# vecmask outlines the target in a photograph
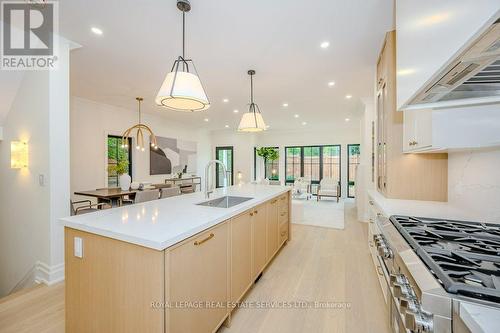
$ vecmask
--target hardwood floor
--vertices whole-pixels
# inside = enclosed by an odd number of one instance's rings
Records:
[[[352,204],[346,204],[345,230],[341,230],[292,224],[293,241],[286,245],[256,285],[249,292],[245,300],[256,307],[261,306],[265,302],[279,301],[286,302],[335,302],[351,304],[348,309],[282,308],[241,308],[233,313],[231,327],[221,327],[219,333],[315,332],[381,333],[389,331],[388,313],[385,308],[376,273],[370,258],[367,246],[367,225],[356,221]],[[43,332],[52,333],[64,332],[64,283],[49,287],[41,286],[0,300],[0,332],[5,333]]]
[[[246,333],[283,332],[374,333],[390,332],[388,314],[367,245],[367,224],[358,222],[355,217],[355,210],[352,204],[346,203],[345,229],[341,230],[292,224],[293,241],[286,245],[264,273],[262,277],[244,299],[249,302],[261,302],[274,301],[293,302],[297,301],[310,302],[335,302],[351,304],[349,309],[319,309],[315,308],[299,309],[259,309],[241,308],[233,313],[231,327],[221,327],[218,333]]]
[[[55,333],[64,332],[64,284],[60,283],[53,286],[40,285],[31,289],[24,290],[0,300],[0,332],[5,333]]]

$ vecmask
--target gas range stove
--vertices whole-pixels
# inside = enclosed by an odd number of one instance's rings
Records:
[[[389,219],[404,238],[442,285],[447,292],[472,298],[491,302],[500,303],[500,225],[471,222],[401,216],[393,216]]]

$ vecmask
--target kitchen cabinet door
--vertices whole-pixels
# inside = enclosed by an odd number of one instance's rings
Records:
[[[408,152],[432,148],[433,145],[432,130],[433,132],[432,111],[428,110],[412,110],[410,111],[404,111],[404,122],[403,126],[404,130],[403,137],[403,148],[405,152]]]
[[[267,203],[267,260],[269,261],[274,255],[277,251],[279,247],[279,205],[278,200],[273,200]]]
[[[167,309],[167,333],[185,333],[212,332],[226,317],[228,310],[225,305],[228,300],[228,251],[229,253],[228,223],[225,222],[197,236],[191,238],[169,251],[166,261],[170,278],[166,280],[167,298],[172,303],[180,306]],[[216,305],[220,304],[221,306],[206,307],[202,305],[206,302]]]
[[[252,218],[252,250],[253,254],[252,267],[252,276],[255,278],[261,273],[268,261],[267,250],[267,228],[266,207],[264,204],[257,207],[251,212]],[[278,201],[275,198],[274,201]]]
[[[253,282],[252,267],[252,217],[250,211],[231,219],[231,302],[238,302]]]

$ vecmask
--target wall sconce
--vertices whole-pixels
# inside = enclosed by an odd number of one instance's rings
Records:
[[[27,142],[16,141],[12,141],[11,144],[11,167],[12,169],[16,169],[27,168],[28,166],[28,146]]]

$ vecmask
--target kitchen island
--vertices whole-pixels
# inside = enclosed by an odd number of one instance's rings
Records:
[[[290,238],[291,201],[289,187],[246,184],[217,190],[210,200],[225,196],[239,197],[248,199],[229,208],[199,205],[207,200],[201,192],[61,219],[65,230],[66,332],[214,332],[223,323],[229,324],[231,313],[281,248]]]

